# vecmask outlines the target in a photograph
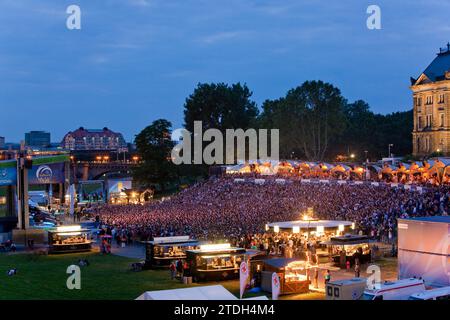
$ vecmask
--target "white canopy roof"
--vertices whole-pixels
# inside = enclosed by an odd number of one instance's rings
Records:
[[[309,229],[307,228],[313,229],[319,226],[323,226],[325,228],[337,228],[341,225],[347,226],[351,226],[353,223],[349,221],[326,220],[299,220],[297,221],[291,221],[279,222],[269,223],[268,226],[271,227],[277,226],[281,229],[291,229],[294,227],[298,227],[301,229]]]
[[[199,286],[186,288],[166,290],[154,291],[147,291],[140,296],[135,300],[237,300],[239,299],[221,285],[213,285],[211,286]],[[253,300],[269,300],[264,295],[263,297],[251,298]]]

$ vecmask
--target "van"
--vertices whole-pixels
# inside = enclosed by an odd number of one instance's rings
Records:
[[[409,297],[409,300],[439,300],[450,301],[450,286],[446,286],[448,287],[444,287],[427,290],[419,292],[414,294]]]
[[[361,300],[408,300],[410,296],[421,291],[425,291],[425,287],[423,279],[410,278],[396,281],[387,281],[378,285],[378,287],[374,289],[366,289],[362,295]]]
[[[365,278],[354,278],[352,279],[346,279],[331,281],[327,283],[326,288],[326,300],[358,300],[362,295],[366,287],[366,283],[367,279]]]

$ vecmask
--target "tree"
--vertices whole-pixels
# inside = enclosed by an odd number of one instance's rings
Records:
[[[185,128],[193,133],[194,121],[202,121],[204,130],[211,128],[218,129],[223,132],[227,129],[235,129],[240,128],[245,130],[255,124],[255,120],[258,113],[258,109],[255,102],[250,99],[252,93],[246,85],[241,85],[240,83],[229,85],[223,83],[215,84],[203,84],[199,83],[197,87],[191,95],[186,100],[184,107],[184,116]]]
[[[135,142],[137,150],[143,161],[141,165],[134,170],[134,179],[139,182],[145,185],[155,183],[160,185],[163,191],[165,188],[165,184],[176,178],[176,171],[175,166],[171,160],[171,151],[174,146],[174,143],[171,139],[171,123],[164,119],[158,119],[139,133],[135,138]]]
[[[274,128],[280,129],[280,153],[285,157],[294,152],[297,156],[304,157],[310,160],[323,160],[327,155],[329,148],[330,142],[342,133],[345,127],[345,121],[344,108],[346,104],[346,100],[342,97],[339,90],[330,84],[319,81],[307,81],[300,86],[289,91],[285,97],[274,101],[267,100],[263,106],[263,113],[259,118],[260,126],[270,125]]]

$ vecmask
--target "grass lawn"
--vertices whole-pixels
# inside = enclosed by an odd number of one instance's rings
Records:
[[[168,270],[148,270],[140,272],[132,272],[129,265],[137,260],[113,255],[101,255],[97,253],[54,255],[45,256],[41,255],[19,253],[21,254],[0,254],[0,299],[81,299],[85,300],[102,299],[122,299],[133,300],[146,291],[169,289],[187,287],[176,280],[170,280]],[[81,268],[81,290],[69,290],[66,286],[66,281],[69,276],[66,272],[68,265],[76,264],[79,258],[88,258],[90,266]],[[206,285],[221,284],[235,295],[239,295],[239,282],[236,280],[217,283],[209,282]],[[12,268],[17,268],[18,274],[10,277],[5,273]],[[206,284],[192,284],[195,285],[204,285]]]
[[[134,272],[130,270],[130,265],[137,260],[114,255],[103,255],[94,252],[74,254],[54,255],[49,256],[23,253],[7,254],[0,254],[0,300],[15,299],[19,300],[30,299],[70,299],[93,300],[98,299],[133,300],[146,291],[182,288],[187,286],[178,281],[170,279],[168,270],[147,270],[140,272]],[[90,263],[89,267],[81,267],[81,290],[69,290],[66,286],[66,281],[69,276],[66,272],[68,265],[77,264],[79,258],[86,258]],[[193,286],[221,284],[235,295],[239,296],[239,280],[212,282],[191,285]],[[324,299],[323,294],[309,293],[310,294],[282,296],[281,299]],[[18,274],[14,276],[7,276],[7,271],[12,268],[17,268]],[[252,294],[246,293],[243,297],[249,297],[263,294]]]

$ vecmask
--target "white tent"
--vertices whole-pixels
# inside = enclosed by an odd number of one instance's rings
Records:
[[[213,285],[211,286],[201,286],[177,289],[166,290],[156,291],[148,291],[139,296],[136,300],[237,300],[239,299],[221,285]],[[268,300],[265,296],[264,297],[250,298],[253,300],[258,299],[264,300]]]

